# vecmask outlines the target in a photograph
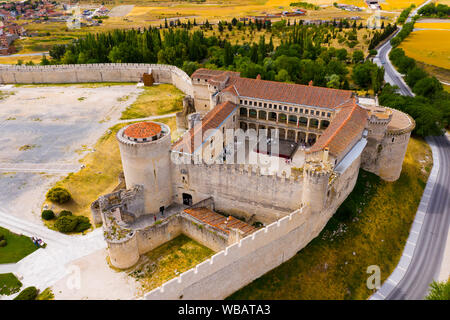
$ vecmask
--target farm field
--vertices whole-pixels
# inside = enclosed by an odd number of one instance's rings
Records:
[[[450,69],[450,42],[444,40],[450,38],[450,31],[432,30],[424,30],[420,31],[414,31],[401,43],[400,47],[404,49],[407,56],[428,64],[447,69]]]
[[[450,20],[447,21],[449,22],[419,22],[415,23],[414,27],[417,29],[443,29],[450,30]]]
[[[412,4],[414,4],[418,6],[424,2],[426,1],[424,0],[386,0],[385,3],[380,2],[382,10],[398,10],[403,9],[408,7]]]

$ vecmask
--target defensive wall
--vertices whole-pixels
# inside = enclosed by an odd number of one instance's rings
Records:
[[[183,71],[175,66],[170,65],[156,64],[120,63],[111,63],[109,64],[86,64],[64,65],[31,66],[17,65],[0,65],[0,83],[5,84],[29,84],[52,83],[72,83],[95,82],[137,82],[141,81],[143,74],[151,71],[155,82],[172,84],[189,96],[193,97],[193,90],[191,78]]]
[[[331,217],[353,189],[357,179],[361,159],[359,155],[340,176],[331,178],[329,186],[331,192],[327,193],[326,205],[325,209],[319,211],[311,210],[311,205],[304,206],[231,245],[200,264],[146,294],[143,299],[155,300],[164,299],[223,299],[291,258],[300,250],[304,248],[311,240],[318,236]]]
[[[233,164],[214,164],[210,165],[202,164],[172,164],[172,179],[174,202],[183,204],[183,193],[191,195],[194,204],[208,197],[213,197],[216,210],[244,218],[247,222],[251,219],[267,224],[273,222],[299,208],[302,202],[303,180],[302,176],[286,175],[262,175],[256,166]]]

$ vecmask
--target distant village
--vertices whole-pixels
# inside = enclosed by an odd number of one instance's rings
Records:
[[[13,42],[20,37],[33,36],[36,34],[27,32],[23,26],[28,22],[18,24],[18,21],[40,22],[49,21],[66,21],[72,14],[73,7],[67,4],[61,4],[56,1],[42,0],[23,0],[25,1],[7,2],[0,2],[0,55],[8,55],[16,52]],[[106,16],[110,12],[106,7],[101,6],[95,9],[85,10],[79,13],[82,19],[81,26],[99,25],[99,20],[94,18]]]

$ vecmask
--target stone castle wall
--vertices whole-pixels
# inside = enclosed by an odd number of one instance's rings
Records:
[[[148,293],[143,298],[153,300],[164,299],[223,299],[264,274],[278,266],[292,257],[318,235],[339,206],[346,198],[353,188],[357,179],[360,162],[359,156],[343,174],[332,181],[331,186],[334,191],[328,196],[326,209],[319,212],[312,212],[309,207],[303,207],[276,221],[220,251],[212,257]]]
[[[187,95],[193,96],[193,90],[191,78],[183,71],[175,66],[159,64],[116,63],[109,64],[87,64],[65,65],[32,66],[4,65],[0,66],[0,83],[22,84],[39,83],[72,83],[95,82],[139,82],[144,74],[151,70],[155,82],[160,83],[171,83]]]
[[[245,218],[247,221],[253,217],[256,221],[268,224],[286,215],[299,208],[302,202],[303,181],[301,177],[282,177],[275,175],[261,175],[252,166],[229,165],[181,164],[172,166],[172,179],[174,202],[182,204],[183,200],[183,193],[191,194],[194,203],[213,196],[216,210]]]

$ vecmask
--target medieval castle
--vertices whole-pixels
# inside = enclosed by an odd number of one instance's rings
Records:
[[[189,77],[176,67],[158,65],[112,65],[39,67],[10,67],[10,72],[3,75],[2,82],[60,82],[107,81],[138,81],[143,78],[145,83],[172,83],[186,93],[183,111],[177,114],[178,130],[186,131],[179,140],[172,142],[169,126],[155,122],[138,122],[118,130],[117,137],[121,155],[126,188],[101,197],[91,205],[94,221],[102,222],[111,264],[118,268],[130,268],[145,253],[183,233],[217,252],[214,256],[145,295],[145,299],[222,299],[290,258],[317,236],[354,187],[360,168],[374,173],[389,182],[399,178],[410,135],[416,124],[411,117],[397,110],[379,106],[376,99],[362,98],[349,91],[302,85],[244,78],[235,72],[199,69]]]

